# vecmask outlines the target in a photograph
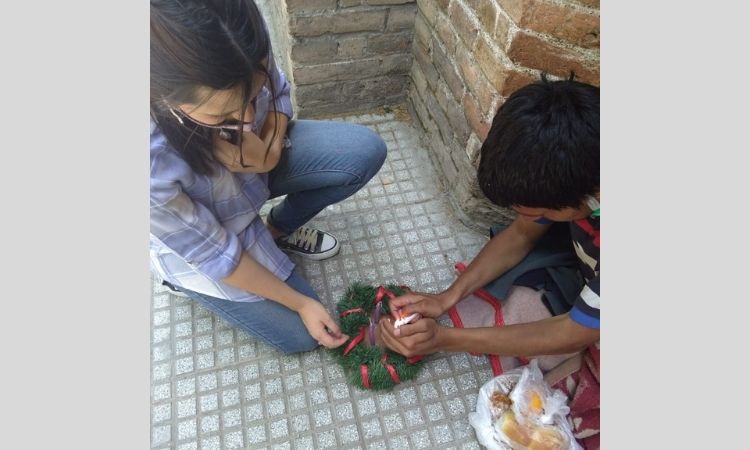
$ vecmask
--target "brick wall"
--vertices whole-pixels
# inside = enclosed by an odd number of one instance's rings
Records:
[[[367,110],[380,106],[403,104],[406,98],[410,70],[413,62],[412,47],[417,0],[285,0],[286,10],[275,16],[274,20],[284,20],[288,24],[289,44],[287,51],[291,57],[291,70],[287,71],[295,86],[295,99],[299,117],[312,117]]]
[[[573,70],[579,80],[599,85],[599,0],[257,0],[271,19],[277,58],[294,84],[293,97],[299,117],[313,117],[367,111],[380,106],[407,103],[416,124],[424,129],[429,152],[443,173],[443,182],[463,221],[481,228],[495,221],[508,222],[513,215],[487,202],[476,183],[476,170],[481,142],[485,139],[495,112],[511,93],[538,78],[541,70],[555,77],[565,77]]]
[[[288,16],[284,2],[277,0],[254,0],[262,14],[268,27],[276,62],[283,72],[293,81],[292,75],[291,46],[291,37],[288,31]],[[296,109],[297,104],[296,99],[296,89],[291,89],[291,100]]]
[[[485,200],[476,183],[476,169],[481,143],[485,138],[496,110],[512,92],[538,78],[541,70],[563,78],[573,69],[579,80],[599,85],[599,0],[418,0],[413,49],[415,60],[410,73],[409,107],[417,121],[425,130],[432,155],[445,175],[444,182],[457,209],[466,223],[483,227],[494,221],[508,222],[511,217],[510,212],[496,207]]]

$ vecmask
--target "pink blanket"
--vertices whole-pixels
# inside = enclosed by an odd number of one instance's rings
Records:
[[[599,385],[599,343],[596,343],[583,352],[563,355],[528,355],[520,358],[489,355],[495,375],[527,363],[531,357],[538,359],[540,368],[551,386],[560,390],[568,396],[570,411],[569,417],[576,439],[587,450],[599,450],[599,404],[600,400]],[[550,313],[541,299],[542,292],[519,286],[512,286],[507,299],[500,301],[482,290],[468,296],[450,310],[449,314],[454,326],[467,328],[484,327],[531,322],[551,317]],[[460,271],[464,268],[459,263],[456,268]]]

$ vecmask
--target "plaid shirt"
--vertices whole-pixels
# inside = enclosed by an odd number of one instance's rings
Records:
[[[234,173],[220,165],[212,176],[197,175],[171,145],[152,120],[150,132],[150,257],[152,269],[165,280],[175,285],[218,298],[245,302],[260,301],[260,297],[221,281],[236,269],[243,249],[281,280],[286,280],[295,266],[284,253],[277,247],[259,215],[260,208],[269,197],[268,174]],[[291,118],[293,113],[290,97],[290,87],[283,73],[272,63],[271,72],[275,74],[273,80],[277,92],[276,109]],[[271,92],[264,86],[256,101],[256,126],[261,127],[270,108]],[[269,60],[274,62],[272,53]]]

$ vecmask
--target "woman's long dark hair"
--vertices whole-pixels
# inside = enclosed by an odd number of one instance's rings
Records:
[[[256,74],[266,74],[271,93],[273,106],[276,95],[269,68],[273,65],[269,36],[260,12],[252,0],[150,0],[150,114],[169,142],[182,156],[196,173],[210,175],[216,162],[213,151],[213,136],[216,130],[201,126],[187,119],[180,122],[171,110],[181,103],[202,104],[206,99],[198,98],[198,88],[207,87],[213,90],[241,88],[243,114],[251,100],[252,82]],[[267,65],[263,65],[264,58],[268,58]],[[237,144],[241,146],[241,132]]]

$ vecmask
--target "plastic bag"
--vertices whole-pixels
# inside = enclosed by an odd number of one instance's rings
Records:
[[[479,442],[490,450],[581,450],[581,446],[576,442],[566,416],[569,411],[564,394],[558,390],[553,391],[546,385],[536,360],[532,360],[529,365],[509,371],[488,381],[480,390],[477,402],[476,411],[469,414],[469,422],[475,430]]]
[[[526,370],[523,371],[516,387],[510,395],[513,411],[519,423],[526,424],[529,420],[533,424],[540,423],[546,425],[553,424],[556,415],[563,419],[569,412],[567,405],[567,398],[561,391],[557,390],[553,393],[544,381],[542,373],[538,366],[537,359],[531,361]]]

